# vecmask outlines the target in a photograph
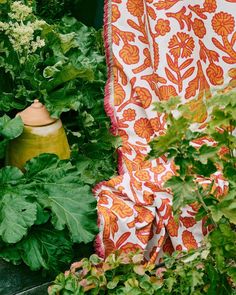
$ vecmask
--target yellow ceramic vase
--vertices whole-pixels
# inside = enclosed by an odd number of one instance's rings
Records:
[[[28,160],[43,153],[53,153],[57,155],[61,159],[68,159],[70,156],[70,150],[66,135],[60,119],[56,120],[50,117],[49,113],[43,105],[36,99],[33,104],[28,108],[22,112],[18,114],[22,119],[24,123],[24,130],[22,134],[17,138],[11,141],[9,144],[7,151],[6,161],[8,165],[16,166],[21,169]]]

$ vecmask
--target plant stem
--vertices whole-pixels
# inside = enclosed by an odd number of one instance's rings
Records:
[[[218,227],[216,223],[213,218],[212,219],[211,213],[204,201],[200,193],[199,194],[199,190],[197,190],[195,191],[200,202],[202,206],[208,215],[208,216],[211,220],[215,228],[216,228]]]

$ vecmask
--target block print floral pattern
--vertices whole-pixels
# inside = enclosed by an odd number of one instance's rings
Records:
[[[178,95],[194,109],[204,99],[208,99],[211,95],[211,91],[218,87],[236,86],[236,44],[235,20],[236,16],[236,0],[107,0],[105,6],[105,36],[107,60],[109,68],[109,77],[106,88],[105,108],[112,121],[112,132],[122,138],[122,146],[119,150],[119,176],[98,185],[95,189],[98,205],[100,233],[97,238],[97,249],[100,254],[105,256],[115,249],[129,251],[139,248],[145,250],[146,260],[157,261],[161,257],[161,253],[175,250],[186,250],[198,247],[203,237],[207,232],[205,221],[197,222],[193,218],[199,208],[194,204],[182,209],[182,214],[178,223],[174,220],[171,207],[172,199],[171,192],[163,188],[163,183],[175,174],[175,166],[164,157],[147,162],[145,158],[149,150],[148,142],[155,136],[160,136],[165,131],[165,119],[163,114],[156,113],[153,109],[152,102],[166,100],[174,96]],[[221,195],[227,188],[220,174],[215,173],[216,185]],[[202,122],[206,119],[207,113],[196,114],[196,122]],[[191,103],[191,99],[198,97],[198,102]],[[203,184],[209,181],[200,178]]]

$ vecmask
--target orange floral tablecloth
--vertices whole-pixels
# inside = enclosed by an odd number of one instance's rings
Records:
[[[94,189],[98,202],[99,223],[100,231],[96,241],[98,253],[102,256],[107,256],[113,249],[122,249],[128,251],[138,248],[145,250],[145,255],[147,260],[157,261],[163,251],[170,252],[174,249],[185,250],[197,247],[208,230],[203,225],[204,221],[196,222],[194,218],[196,211],[194,206],[183,207],[179,225],[173,220],[171,202],[173,196],[163,188],[163,183],[175,173],[174,165],[164,157],[151,161],[144,161],[149,149],[148,142],[155,136],[161,135],[165,127],[164,116],[153,111],[152,103],[161,100],[165,100],[173,96],[180,95],[186,102],[195,97],[201,98],[211,96],[211,89],[224,86],[236,78],[236,53],[235,49],[236,35],[235,29],[236,9],[236,0],[107,0],[105,6],[105,37],[107,61],[109,70],[109,77],[106,87],[105,108],[112,121],[112,132],[122,138],[123,145],[119,150],[119,176],[100,184]],[[219,173],[217,178],[219,191],[223,191],[226,186]]]

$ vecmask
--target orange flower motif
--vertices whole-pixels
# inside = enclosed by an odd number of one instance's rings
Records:
[[[128,0],[127,3],[127,8],[130,13],[134,16],[139,17],[143,15],[144,13],[144,9],[143,0]]]
[[[173,173],[169,171],[164,175],[162,176],[161,180],[164,182],[168,181],[173,175]]]
[[[121,183],[123,180],[123,176],[121,175],[116,177],[115,177],[106,182],[106,185],[110,187],[113,187],[119,184],[121,184]]]
[[[192,53],[195,45],[194,46],[194,41],[192,37],[191,37],[187,34],[182,32],[178,32],[177,35],[175,35],[170,39],[168,48],[170,49],[170,53],[175,57],[180,57],[185,58],[191,56]]]
[[[152,205],[155,197],[153,193],[147,192],[149,191],[144,190],[143,195],[143,199],[147,206],[148,205]]]
[[[149,223],[153,221],[154,217],[152,213],[149,209],[146,208],[141,206],[135,205],[134,207],[137,213],[138,213],[136,217],[135,216],[135,221],[139,223],[141,223],[145,222]]]
[[[149,171],[143,170],[139,170],[135,172],[135,176],[141,181],[148,181],[150,180],[150,176],[148,172]]]
[[[112,22],[116,22],[120,17],[120,12],[117,5],[113,4],[112,7]]]
[[[122,59],[125,63],[129,65],[138,63],[139,59],[140,59],[139,54],[139,50],[137,46],[129,44],[125,44],[120,51],[119,54]]]
[[[136,114],[135,110],[130,108],[126,110],[123,112],[123,118],[127,121],[131,121],[135,120]]]
[[[108,205],[109,204],[108,199],[108,197],[104,195],[100,195],[98,200],[98,204],[100,205],[105,204],[103,205]]]
[[[119,83],[115,82],[114,85],[114,104],[115,106],[119,106],[124,100],[125,96],[125,92],[122,87]]]
[[[222,85],[224,83],[223,70],[221,67],[216,65],[217,64],[211,63],[207,68],[206,72],[209,79],[212,85]]]
[[[184,232],[183,230],[182,237],[183,242],[184,246],[188,249],[187,250],[195,249],[199,246],[198,245],[193,235],[190,231],[186,230]]]
[[[176,237],[178,236],[178,232],[179,226],[175,221],[173,217],[170,217],[168,222],[167,224],[167,228],[168,232],[171,237]]]
[[[232,33],[234,30],[235,23],[234,18],[232,15],[225,12],[220,12],[216,14],[215,14],[212,20],[212,26],[214,30],[217,34],[222,36],[226,36]]]
[[[134,127],[135,133],[142,138],[145,138],[148,142],[150,139],[150,138],[154,133],[154,132],[151,126],[150,121],[146,118],[141,118],[135,122]]]
[[[169,20],[160,19],[159,18],[155,27],[155,29],[157,33],[158,36],[162,36],[166,35],[166,33],[170,32],[170,24]]]
[[[112,207],[111,208],[112,211],[116,214],[122,218],[124,218],[129,217],[133,215],[133,211],[126,203],[119,199],[116,199],[114,202]]]
[[[197,37],[202,38],[204,37],[206,33],[206,29],[204,24],[202,20],[198,19],[195,18],[192,26],[195,34]]]
[[[145,109],[149,107],[152,101],[152,96],[148,89],[147,89],[143,87],[135,87],[135,90],[137,94],[138,98],[138,99],[142,104],[143,108]]]
[[[164,86],[160,86],[159,91],[160,95],[160,99],[163,100],[168,100],[169,98],[177,96],[177,93],[174,87],[175,86],[169,85],[162,85]]]
[[[155,131],[160,131],[161,125],[160,119],[161,118],[158,117],[150,119],[150,124],[151,122],[152,127],[154,130]]]
[[[217,7],[216,0],[205,0],[203,7],[204,7],[205,12],[211,12],[209,13],[214,12],[215,12],[215,11]]]
[[[153,167],[152,166],[151,171],[157,174],[160,174],[164,172],[165,170],[165,168],[162,164],[155,167]]]

